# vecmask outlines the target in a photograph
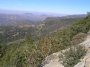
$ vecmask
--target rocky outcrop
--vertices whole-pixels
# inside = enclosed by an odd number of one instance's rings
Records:
[[[62,52],[56,52],[58,53],[53,53],[53,54],[47,57],[46,58],[44,62],[41,64],[45,65],[42,67],[64,67],[61,63],[60,65],[59,58],[59,54]]]

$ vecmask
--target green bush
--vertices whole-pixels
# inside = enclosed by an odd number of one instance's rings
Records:
[[[73,37],[71,41],[72,45],[75,45],[80,43],[85,40],[86,34],[84,33],[79,33]]]
[[[78,63],[82,57],[86,54],[86,49],[85,51],[84,47],[80,46],[74,46],[76,47],[71,47],[67,50],[61,54],[60,54],[59,58],[60,56],[60,61],[62,61],[62,64],[66,67],[72,67]]]

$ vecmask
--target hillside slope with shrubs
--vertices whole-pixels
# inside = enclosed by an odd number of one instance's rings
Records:
[[[5,46],[1,45],[3,46],[0,46],[0,67],[38,67],[43,66],[42,62],[44,61],[45,57],[46,57],[51,54],[65,49],[69,47],[74,46],[78,44],[83,41],[84,41],[84,39],[87,34],[87,33],[90,29],[90,16],[87,16],[87,17],[82,20],[81,20],[78,22],[69,27],[62,29],[59,30],[55,32],[51,33],[47,35],[42,38],[41,38],[37,41],[33,40],[31,37],[31,36],[26,37],[25,40],[25,41],[17,43],[13,43]]]

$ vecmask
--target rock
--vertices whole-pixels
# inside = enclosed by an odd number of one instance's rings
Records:
[[[85,67],[90,67],[90,57],[88,58],[87,59],[85,65]]]
[[[85,66],[85,62],[79,62],[78,64],[73,67],[84,67]]]
[[[60,63],[59,58],[59,54],[62,52],[56,52],[58,53],[53,53],[53,54],[45,58],[45,61],[41,64],[45,65],[42,67],[65,67],[61,64]]]

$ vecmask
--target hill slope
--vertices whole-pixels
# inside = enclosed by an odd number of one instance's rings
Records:
[[[39,67],[44,65],[42,63],[46,57],[52,54],[68,48],[71,46],[73,46],[77,45],[83,41],[87,33],[90,29],[90,16],[87,17],[74,24],[69,27],[62,29],[58,30],[43,37],[38,39],[39,40],[35,41],[31,38],[31,36],[26,37],[24,41],[19,42],[11,43],[5,46],[4,44],[2,45],[0,45],[0,67]],[[75,59],[78,60],[82,57],[84,55],[80,54],[80,57],[78,57]],[[74,60],[73,63],[75,64],[77,63],[74,63]],[[80,58],[78,59],[77,58]],[[77,62],[78,64],[78,61]]]
[[[82,45],[84,47],[86,47],[84,48],[88,50],[86,55],[85,55],[83,59],[80,59],[82,60],[73,67],[85,67],[83,66],[88,67],[90,66],[90,32],[85,39],[86,40],[79,44]],[[65,50],[58,52],[54,53],[51,55],[46,57],[45,61],[43,62],[44,66],[42,67],[65,67],[61,64],[60,63],[59,54],[60,56],[61,52],[68,50],[66,48]],[[45,63],[46,63],[46,64],[45,65]]]

